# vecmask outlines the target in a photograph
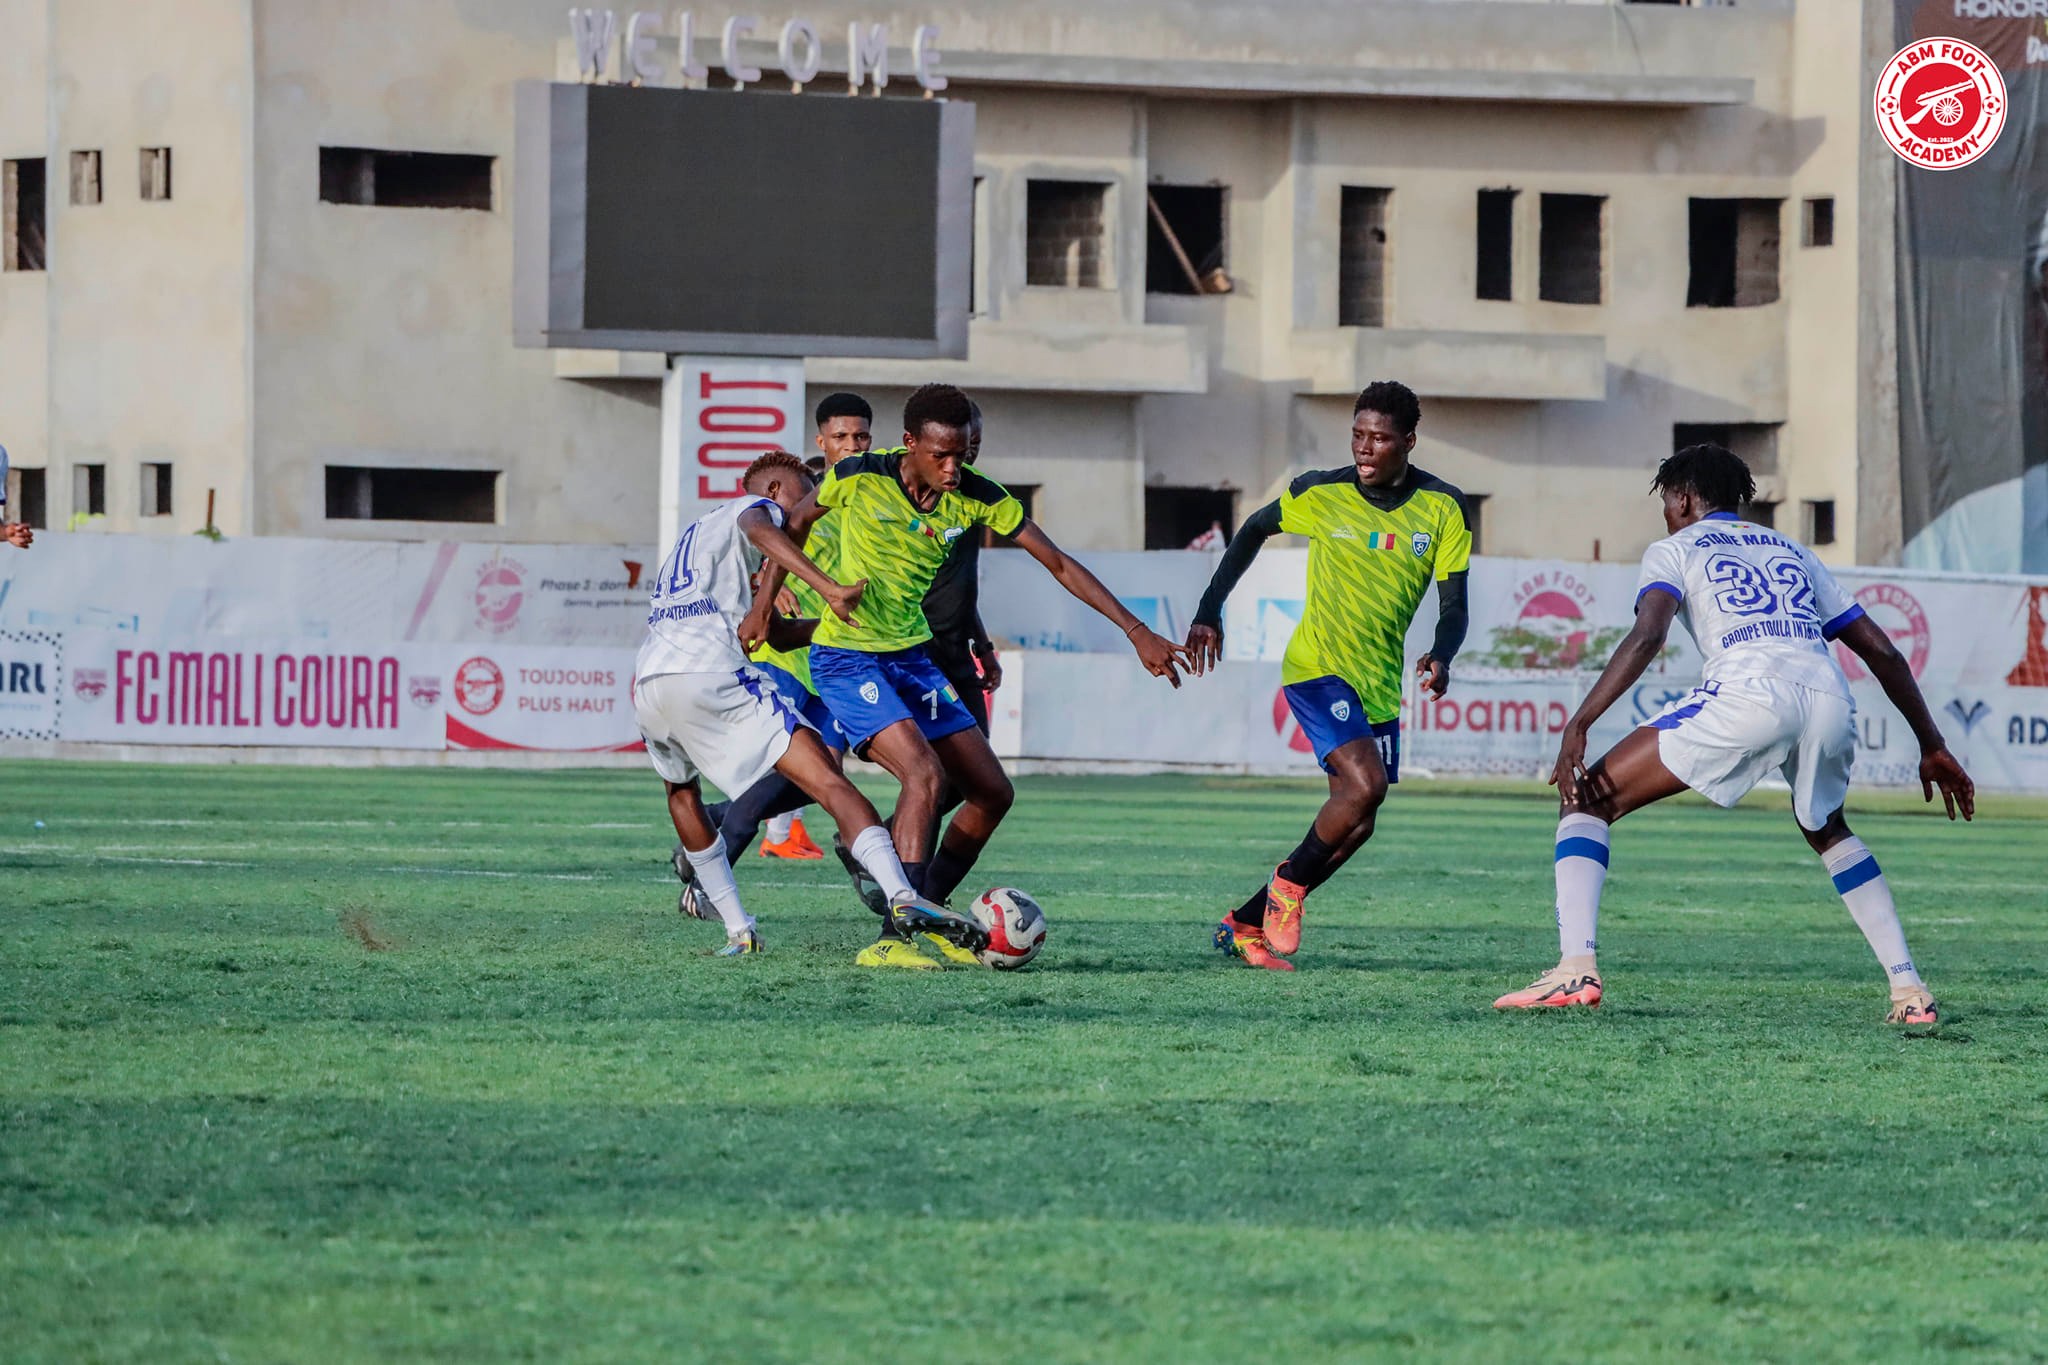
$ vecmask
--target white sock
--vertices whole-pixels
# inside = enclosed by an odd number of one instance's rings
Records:
[[[753,929],[756,922],[744,911],[722,837],[715,837],[712,845],[701,851],[686,850],[686,855],[695,872],[698,885],[718,910],[729,936]]]
[[[853,855],[877,882],[886,898],[892,902],[912,891],[887,828],[876,824],[861,832],[850,845]]]
[[[1894,989],[1924,986],[1907,946],[1889,887],[1873,855],[1859,838],[1853,836],[1827,850],[1821,858],[1855,922],[1885,970]]]
[[[1598,905],[1608,867],[1609,823],[1585,813],[1570,813],[1561,818],[1556,835],[1555,858],[1556,909],[1561,959],[1590,958],[1596,953]]]
[[[766,825],[765,837],[769,843],[782,843],[789,839],[795,821],[801,810],[785,813],[771,818]]]

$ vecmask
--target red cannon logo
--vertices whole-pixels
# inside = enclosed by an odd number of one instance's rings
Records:
[[[1877,80],[1873,108],[1880,131],[1897,155],[1911,164],[1930,170],[1954,169],[1972,163],[1990,149],[2005,124],[2009,106],[2005,85],[1997,64],[1980,48],[1961,39],[1937,37],[1914,42],[1895,54]]]
[[[456,671],[453,682],[453,694],[458,705],[471,714],[482,716],[495,709],[505,694],[505,684],[502,672],[491,659],[474,657],[464,662]]]
[[[1897,584],[1879,582],[1866,585],[1855,592],[1854,599],[1877,625],[1881,627],[1907,659],[1911,671],[1916,680],[1922,673],[1931,653],[1931,629],[1928,615],[1915,597]],[[1835,652],[1846,676],[1852,681],[1862,681],[1870,676],[1857,657],[1838,643]]]

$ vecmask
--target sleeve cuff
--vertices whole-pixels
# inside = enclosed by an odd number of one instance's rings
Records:
[[[1639,607],[1643,597],[1653,591],[1664,591],[1682,604],[1684,600],[1684,595],[1680,588],[1666,581],[1658,580],[1644,585],[1639,591],[1636,598],[1636,603]]]
[[[1852,603],[1850,607],[1826,623],[1822,631],[1824,639],[1832,641],[1844,630],[1855,621],[1865,616],[1866,612],[1861,604]]]

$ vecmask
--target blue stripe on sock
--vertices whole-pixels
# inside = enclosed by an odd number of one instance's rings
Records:
[[[1832,874],[1832,880],[1836,890],[1844,895],[1876,879],[1882,875],[1875,858],[1871,856],[1839,872]]]
[[[1579,836],[1560,840],[1555,847],[1555,861],[1561,861],[1569,857],[1581,857],[1594,860],[1604,867],[1609,865],[1609,847],[1604,843],[1587,837]]]

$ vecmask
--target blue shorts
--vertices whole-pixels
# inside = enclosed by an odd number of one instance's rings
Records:
[[[1367,739],[1375,742],[1389,785],[1398,781],[1400,724],[1398,718],[1380,723],[1371,722],[1353,686],[1337,676],[1325,676],[1284,686],[1282,691],[1299,728],[1311,742],[1318,763],[1327,770],[1329,754],[1355,740]]]
[[[788,705],[816,728],[829,747],[848,748],[847,739],[821,698],[809,691],[796,677],[777,665],[756,661],[752,666],[769,678]]]
[[[936,740],[975,726],[976,722],[954,687],[921,645],[886,653],[871,653],[814,644],[810,655],[813,681],[819,695],[856,753],[862,753],[873,736],[901,720],[912,720],[926,740]]]

